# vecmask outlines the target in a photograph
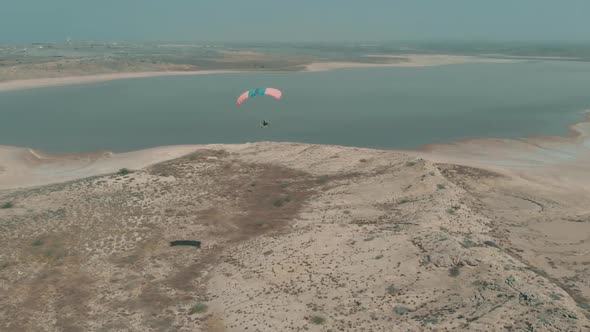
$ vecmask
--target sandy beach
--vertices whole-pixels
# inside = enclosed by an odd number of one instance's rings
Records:
[[[126,79],[143,78],[163,76],[176,76],[199,75],[230,73],[234,73],[239,71],[223,70],[204,70],[200,71],[170,71],[148,72],[140,72],[120,73],[104,74],[80,76],[30,79],[7,81],[0,82],[0,91],[12,91],[44,87],[83,84],[88,84],[107,81]]]
[[[306,70],[311,71],[321,71],[348,68],[362,68],[385,67],[424,67],[445,65],[469,63],[508,63],[516,61],[514,60],[498,59],[464,56],[440,55],[421,55],[417,54],[409,55],[394,55],[385,54],[381,55],[366,55],[370,58],[389,59],[389,60],[396,59],[400,62],[386,63],[371,63],[349,62],[319,62],[310,64],[306,66]]]

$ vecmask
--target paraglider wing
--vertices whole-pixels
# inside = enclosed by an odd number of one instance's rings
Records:
[[[265,94],[273,97],[278,100],[280,100],[282,96],[282,92],[280,90],[273,88],[266,88],[265,90]]]
[[[258,96],[262,96],[264,95],[271,96],[278,100],[282,98],[282,93],[280,90],[273,88],[257,88],[245,92],[241,94],[237,100],[237,105],[239,106],[246,100],[253,97]]]

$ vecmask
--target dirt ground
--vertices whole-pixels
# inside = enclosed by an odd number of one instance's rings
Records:
[[[125,172],[100,175],[107,168],[95,167],[81,179],[41,186],[2,189],[0,198],[0,331],[509,331],[590,331],[590,273],[590,215],[587,195],[573,201],[534,179],[524,179],[513,173],[418,158],[398,152],[302,144],[258,143],[254,144],[201,146],[185,156]],[[175,240],[201,240],[201,248],[169,246]],[[19,168],[13,159],[8,170]]]

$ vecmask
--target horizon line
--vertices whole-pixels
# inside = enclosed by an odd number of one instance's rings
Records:
[[[590,45],[590,40],[540,40],[534,39],[526,40],[508,39],[502,40],[498,39],[488,40],[466,39],[411,39],[383,40],[297,40],[290,41],[280,40],[222,40],[224,39],[200,40],[152,39],[139,40],[135,39],[95,39],[91,38],[85,39],[66,38],[62,40],[46,40],[14,42],[4,42],[0,41],[0,45],[14,46],[16,45],[49,44],[88,43],[100,43],[111,44],[115,43],[132,44],[138,44],[145,43],[149,44],[156,43],[173,43],[198,44],[210,44],[214,43],[221,44],[311,44],[337,44],[341,45],[348,44],[360,44],[379,45],[399,43],[410,43],[419,44],[430,43],[432,44],[441,43],[482,44],[500,44],[504,43],[525,44],[561,44]]]

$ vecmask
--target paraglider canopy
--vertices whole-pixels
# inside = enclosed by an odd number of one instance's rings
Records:
[[[258,96],[265,96],[263,95],[271,96],[278,100],[280,100],[282,96],[282,92],[279,90],[274,88],[266,87],[264,88],[258,88],[246,91],[240,95],[238,99],[237,100],[237,105],[240,106],[246,100],[253,97]]]

